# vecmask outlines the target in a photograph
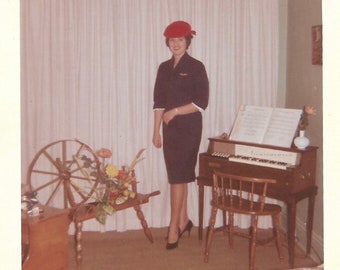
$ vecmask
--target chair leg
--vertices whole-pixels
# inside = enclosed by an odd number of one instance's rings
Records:
[[[229,239],[229,245],[232,249],[233,248],[233,244],[234,228],[234,213],[230,212],[228,214],[228,223]]]
[[[252,225],[251,232],[250,246],[249,259],[249,270],[253,270],[254,268],[255,258],[256,244],[257,236],[257,232],[258,216],[252,216],[251,221],[251,227]]]
[[[211,216],[210,220],[207,234],[206,239],[206,243],[204,257],[204,262],[206,262],[207,263],[209,259],[209,254],[212,241],[212,239],[214,231],[214,227],[216,220],[217,208],[215,207],[212,208]]]
[[[282,263],[284,259],[282,247],[282,237],[280,227],[280,215],[278,214],[271,217],[273,218],[273,222],[274,230],[276,238],[276,243],[279,256],[280,262]]]
[[[226,217],[226,211],[222,211],[223,213],[223,227],[225,228],[227,226]]]

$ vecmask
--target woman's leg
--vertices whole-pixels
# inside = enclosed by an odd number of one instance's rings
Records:
[[[187,209],[187,205],[188,189],[188,184],[183,184],[184,186],[184,191],[183,198],[180,215],[179,222],[179,227],[181,231],[181,233],[187,224],[189,220]]]
[[[186,197],[187,191],[186,184],[170,184],[170,190],[171,212],[171,216],[168,235],[168,243],[173,243],[177,241],[179,236],[179,230],[180,222],[182,217],[181,216],[186,210],[184,212],[183,207],[183,203],[184,199],[186,202]]]

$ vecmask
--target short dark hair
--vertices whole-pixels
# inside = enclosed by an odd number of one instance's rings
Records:
[[[187,49],[188,49],[191,43],[191,41],[193,37],[193,35],[189,34],[185,36],[184,37],[186,41]],[[169,39],[171,38],[166,38],[166,44],[169,48]]]

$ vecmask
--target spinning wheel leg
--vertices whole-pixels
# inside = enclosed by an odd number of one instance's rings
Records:
[[[148,238],[151,243],[153,243],[153,238],[150,230],[144,216],[143,212],[141,210],[140,205],[135,205],[134,208],[143,228],[145,236]]]
[[[82,257],[82,227],[83,223],[81,222],[75,222],[75,226],[76,232],[75,231],[76,249],[76,255],[77,269],[81,269]]]

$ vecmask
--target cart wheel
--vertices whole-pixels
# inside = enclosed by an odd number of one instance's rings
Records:
[[[31,192],[37,193],[36,197],[40,204],[65,209],[75,207],[87,201],[92,197],[99,182],[99,173],[100,163],[94,152],[85,144],[77,140],[60,140],[47,145],[38,152],[30,164],[27,176],[27,182]]]

